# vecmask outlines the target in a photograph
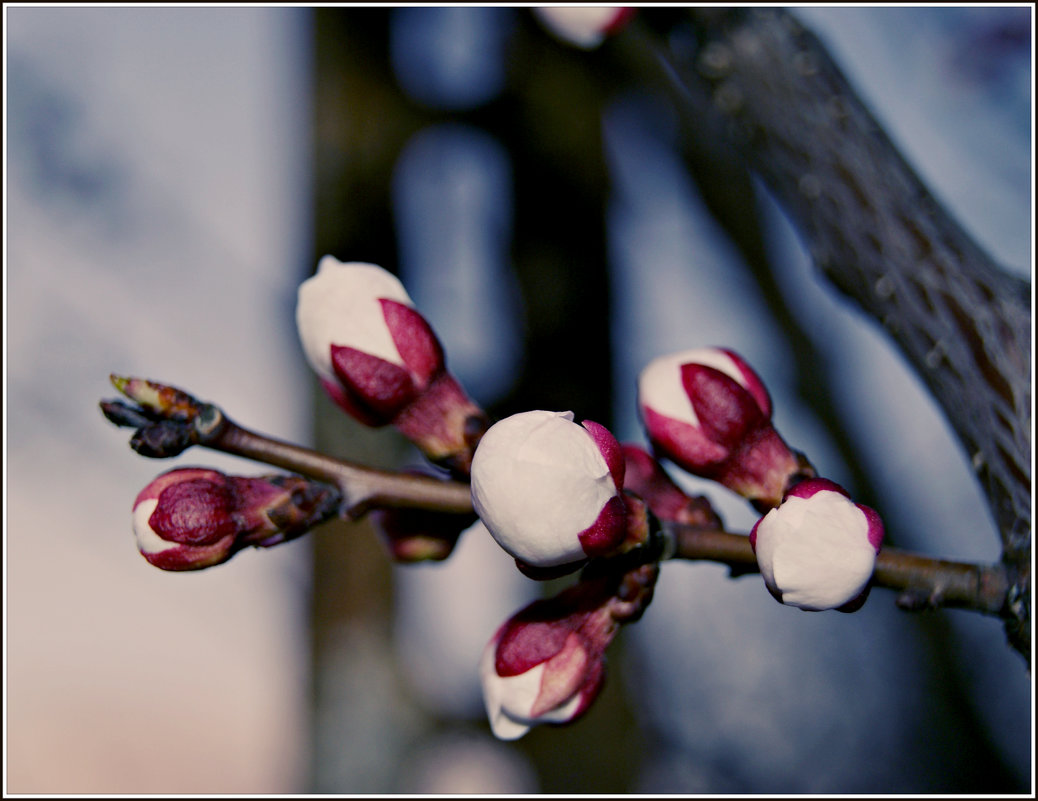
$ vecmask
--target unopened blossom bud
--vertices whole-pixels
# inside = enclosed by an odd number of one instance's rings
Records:
[[[137,428],[130,442],[131,447],[140,454],[151,458],[167,458],[177,455],[193,445],[208,441],[219,435],[225,424],[225,419],[221,410],[212,404],[200,402],[192,396],[174,387],[145,379],[112,374],[109,379],[117,389],[137,405],[130,405],[121,400],[102,401],[100,405],[104,415],[116,425]]]
[[[311,527],[335,514],[339,499],[338,492],[332,488],[299,477],[289,476],[240,477],[202,468],[179,468],[160,475],[139,493],[133,505],[133,525],[139,551],[153,566],[174,571],[203,569],[224,562],[245,546],[269,547],[299,536]]]
[[[613,35],[623,28],[635,13],[636,9],[631,7],[558,6],[533,8],[534,12],[543,25],[554,35],[563,41],[580,48],[589,50],[597,47],[609,36]]]
[[[624,566],[621,560],[603,560],[588,566],[578,583],[552,598],[535,601],[510,618],[496,633],[483,652],[480,667],[486,710],[494,734],[501,739],[510,740],[523,736],[534,724],[566,724],[580,717],[596,698],[605,678],[605,652],[621,625],[639,620],[651,601],[660,567],[654,562]]]
[[[884,536],[884,527],[877,513],[869,507],[853,502],[842,487],[828,480],[815,478],[803,481],[792,489],[778,507],[771,510],[755,524],[750,535],[750,543],[754,550],[761,573],[771,594],[782,603],[807,610],[846,609],[860,599],[867,589]]]
[[[602,599],[590,597],[580,584],[554,598],[534,602],[509,619],[496,633],[484,650],[479,667],[489,722],[496,737],[507,741],[521,737],[533,726],[545,723],[561,724],[570,722],[584,713],[597,696],[605,677],[604,654],[618,627]]]
[[[431,459],[466,474],[472,449],[486,426],[485,414],[470,400],[454,377],[446,369],[443,349],[431,326],[419,312],[398,279],[380,266],[363,263],[343,263],[328,255],[321,259],[317,273],[299,286],[296,315],[298,330],[305,354],[326,392],[342,408],[365,425],[380,426],[393,423]]]
[[[760,510],[771,508],[780,502],[785,491],[794,481],[815,473],[804,457],[788,447],[772,426],[770,396],[761,380],[745,361],[732,351],[718,348],[701,348],[660,357],[652,361],[640,374],[638,384],[638,405],[648,436],[657,455],[667,458],[692,474],[715,480],[748,499]]]
[[[627,514],[622,492],[624,464],[619,445],[608,429],[591,421],[575,424],[572,412],[538,411],[516,414],[493,425],[483,437],[473,459],[471,478],[473,507],[500,546],[518,560],[537,569],[569,564],[577,566],[589,557],[606,556],[622,544],[627,534]]]

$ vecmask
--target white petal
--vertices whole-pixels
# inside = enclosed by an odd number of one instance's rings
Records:
[[[135,507],[132,514],[133,518],[133,527],[139,549],[142,553],[155,554],[178,547],[178,543],[164,540],[150,527],[149,520],[158,504],[158,498],[151,498],[143,501]]]
[[[532,726],[518,722],[509,717],[505,712],[499,711],[497,715],[489,718],[492,731],[496,738],[503,740],[512,740],[519,739],[529,731]]]
[[[694,426],[698,425],[698,418],[681,381],[681,367],[686,364],[697,363],[719,370],[743,386],[747,383],[734,361],[724,352],[715,348],[698,348],[659,357],[650,362],[640,373],[638,383],[639,402],[658,413]]]
[[[874,570],[876,553],[868,540],[868,525],[864,513],[851,501],[836,491],[820,491],[809,498],[789,497],[779,507],[770,511],[757,528],[756,552],[759,566],[766,582],[780,593],[784,604],[815,610],[835,608],[856,597],[864,588]]]
[[[393,275],[379,266],[359,262],[343,263],[326,254],[319,263],[317,273],[302,283],[298,289],[296,315],[297,328],[306,357],[314,370],[326,380],[335,381],[330,352],[330,345],[352,347],[401,366],[403,362],[384,319],[379,299],[387,299],[414,306],[401,282]]]
[[[533,8],[535,13],[549,30],[564,41],[585,49],[592,49],[604,40],[604,33],[621,10],[616,7],[563,6]]]
[[[543,663],[524,673],[513,677],[500,677],[494,667],[497,645],[496,637],[486,646],[481,657],[479,669],[488,719],[494,734],[498,739],[507,740],[517,739],[525,734],[533,724],[529,715],[540,691],[541,680],[545,667]]]
[[[540,722],[553,722],[562,723],[571,720],[576,712],[582,700],[582,695],[578,692],[571,697],[567,702],[557,707],[542,714],[539,719]]]
[[[573,414],[533,411],[512,416],[492,426],[484,436],[475,453],[471,474],[473,503],[481,519],[501,546],[512,555],[534,566],[553,566],[585,558],[577,535],[594,523],[603,507],[616,492],[608,467],[600,451],[585,429],[572,421]]]

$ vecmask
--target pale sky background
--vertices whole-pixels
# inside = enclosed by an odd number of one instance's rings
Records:
[[[223,404],[233,417],[292,440],[307,436],[308,378],[290,325],[295,281],[308,270],[308,77],[303,59],[309,30],[306,12],[273,9],[5,8],[7,139],[5,254],[5,397],[6,789],[11,792],[290,792],[304,781],[307,667],[305,550],[295,544],[252,558],[252,552],[212,571],[183,576],[149,569],[135,548],[129,514],[136,493],[160,472],[177,465],[202,464],[253,475],[264,469],[230,457],[190,452],[171,461],[146,461],[127,448],[128,436],[102,418],[97,401],[115,396],[109,372],[158,378]]]

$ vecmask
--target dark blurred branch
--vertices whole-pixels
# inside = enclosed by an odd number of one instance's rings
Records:
[[[932,196],[855,93],[818,39],[781,8],[701,8],[690,10],[644,9],[640,24],[616,39],[630,61],[670,84],[687,123],[712,126],[769,186],[804,237],[813,259],[831,281],[885,327],[940,404],[971,459],[1001,533],[1004,563],[1010,580],[1007,631],[1011,643],[1026,656],[1030,654],[1031,429],[1029,284],[1005,272],[982,250]]]

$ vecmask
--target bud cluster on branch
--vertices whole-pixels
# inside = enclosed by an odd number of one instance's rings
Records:
[[[298,291],[297,324],[304,351],[322,387],[340,408],[367,426],[392,425],[417,446],[430,463],[427,470],[377,471],[250,431],[229,419],[220,408],[156,381],[112,376],[113,384],[131,401],[103,401],[102,412],[115,424],[136,429],[130,444],[141,455],[165,459],[197,444],[292,471],[290,475],[229,476],[207,468],[181,468],[162,474],[139,493],[131,509],[138,550],[155,567],[174,571],[197,570],[223,563],[247,546],[267,548],[297,538],[332,517],[371,514],[389,558],[404,563],[446,559],[477,517],[525,575],[538,581],[577,573],[573,585],[514,614],[489,640],[479,667],[490,725],[498,738],[515,739],[537,724],[570,723],[590,708],[605,678],[605,652],[621,625],[639,620],[652,598],[662,562],[672,558],[721,560],[736,573],[759,572],[775,600],[801,609],[855,611],[876,583],[902,590],[906,609],[953,604],[1000,615],[1007,585],[995,568],[942,562],[882,548],[884,529],[877,512],[853,502],[846,490],[819,475],[804,455],[788,447],[772,424],[772,402],[761,378],[738,354],[724,348],[700,348],[659,357],[646,366],[638,381],[638,404],[649,446],[618,442],[605,426],[565,411],[531,410],[491,423],[448,370],[442,343],[395,276],[376,265],[340,262],[328,255]],[[710,479],[745,498],[761,516],[748,536],[726,532],[707,498],[686,495],[667,471],[665,464]]]
[[[420,470],[393,472],[356,465],[242,428],[216,406],[158,382],[112,376],[113,385],[129,399],[101,402],[107,419],[135,430],[130,445],[152,459],[174,456],[195,445],[242,456],[289,471],[289,475],[229,476],[201,467],[165,472],[138,494],[131,511],[138,549],[151,564],[168,571],[197,570],[223,563],[247,546],[267,548],[297,538],[335,515],[355,519],[370,512],[389,559],[403,563],[446,559],[477,518],[523,574],[538,581],[576,575],[571,585],[516,612],[489,638],[478,667],[490,726],[498,738],[515,740],[535,725],[572,723],[591,707],[606,677],[606,651],[622,625],[638,622],[649,606],[665,560],[704,559],[724,563],[734,575],[757,572],[776,601],[806,611],[856,612],[876,586],[895,589],[899,606],[907,611],[953,605],[1010,620],[1020,619],[1007,564],[975,565],[938,560],[884,546],[884,525],[877,511],[855,502],[847,490],[821,475],[804,454],[790,447],[774,427],[771,397],[760,375],[740,355],[725,347],[702,347],[658,356],[643,368],[637,383],[637,406],[648,444],[620,443],[606,427],[568,411],[533,409],[493,422],[450,373],[442,344],[397,277],[373,263],[342,263],[329,254],[298,290],[296,322],[304,353],[321,386],[338,407],[367,427],[393,426],[419,449],[429,463]],[[534,10],[542,24],[560,41],[591,50],[629,24],[632,8],[557,7]],[[669,468],[709,480],[744,499],[759,516],[748,535],[728,532],[707,498],[683,492]]]

